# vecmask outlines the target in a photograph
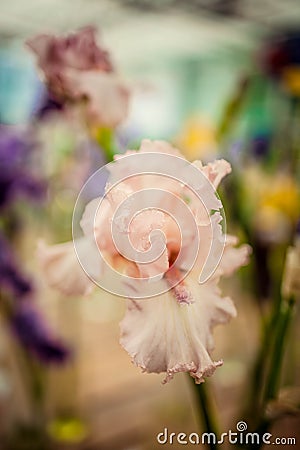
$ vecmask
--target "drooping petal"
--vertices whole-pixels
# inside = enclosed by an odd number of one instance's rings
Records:
[[[43,241],[39,241],[37,254],[41,267],[42,271],[49,286],[58,290],[65,295],[86,295],[90,293],[93,287],[93,283],[82,268],[77,258],[75,251],[73,242],[69,242],[51,246],[46,245]],[[87,256],[81,263],[91,276],[94,274],[96,278],[101,269],[97,264],[98,260],[95,254],[95,247],[90,240],[83,238],[76,243],[81,247],[80,257],[83,258],[82,254]]]
[[[212,327],[219,323],[225,323],[236,314],[234,306],[229,298],[221,298],[215,283],[199,285],[197,281],[197,273],[189,276],[184,280],[194,298],[194,303],[184,304],[179,304],[171,291],[161,296],[145,300],[128,300],[128,307],[125,317],[121,323],[121,343],[130,355],[134,363],[146,372],[157,373],[165,372],[166,376],[163,382],[167,382],[171,380],[176,372],[189,372],[191,376],[195,378],[196,383],[204,382],[204,377],[212,375],[216,368],[221,365],[223,361],[213,361],[210,355],[213,345],[213,340],[211,332]]]
[[[246,266],[249,262],[249,258],[252,250],[250,246],[246,244],[236,247],[238,243],[238,239],[234,236],[226,235],[226,241],[224,251],[218,267],[215,274],[217,276],[229,276],[233,274],[239,267]]]
[[[171,291],[179,305],[190,304],[194,302],[194,300],[191,292],[187,286],[184,280],[178,281],[179,276],[180,278],[180,272],[178,268],[173,266],[166,272],[165,277],[166,281],[170,286],[172,288]]]

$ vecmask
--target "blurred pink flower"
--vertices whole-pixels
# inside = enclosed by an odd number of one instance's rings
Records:
[[[214,191],[222,179],[231,169],[230,164],[223,160],[216,161],[204,166],[197,160],[194,165],[211,183],[200,185],[202,202],[197,201],[196,195],[183,184],[168,177],[163,177],[148,170],[151,174],[134,176],[124,179],[129,171],[129,165],[139,161],[126,156],[136,153],[132,150],[123,155],[118,155],[115,159],[125,158],[123,165],[112,164],[108,167],[111,175],[104,200],[95,199],[87,205],[80,224],[85,236],[81,239],[88,241],[94,237],[98,247],[105,259],[109,259],[111,265],[117,270],[122,266],[122,273],[127,275],[124,285],[127,307],[125,316],[121,323],[121,343],[132,358],[133,362],[145,372],[166,373],[165,382],[171,380],[176,372],[189,372],[197,383],[204,381],[204,377],[212,374],[223,361],[213,361],[210,354],[213,348],[212,329],[218,324],[225,323],[237,314],[231,298],[222,297],[218,284],[221,277],[230,275],[241,266],[247,264],[251,247],[245,245],[235,248],[238,240],[234,237],[225,237],[220,224],[222,218],[220,213],[221,203]],[[123,209],[121,214],[115,214],[121,204],[138,192],[150,189],[159,189],[158,203],[156,209],[146,208],[142,197],[139,213],[131,217],[130,207]],[[164,211],[166,203],[172,202],[172,198],[186,202],[193,216],[196,228],[192,229],[186,217],[181,217],[181,227]],[[159,279],[166,287],[163,294],[138,301],[134,298],[140,285],[135,282],[142,278],[151,281],[152,278]],[[179,151],[166,142],[144,140],[138,153],[147,153],[168,154],[183,158]],[[199,276],[211,252],[212,240],[221,258],[213,262],[218,267],[213,267],[207,280],[199,284]],[[195,263],[184,279],[181,275],[191,267],[185,267],[185,257],[178,262],[178,256],[181,250],[186,257],[197,243],[200,234],[200,246]],[[135,253],[133,258],[127,260],[123,255],[127,254],[126,239],[123,247],[116,243],[112,227],[116,227],[120,235],[126,235]],[[78,294],[76,283],[71,282],[75,272],[69,273],[65,266],[64,275],[58,284],[70,286],[69,294]],[[141,262],[136,256],[153,250],[155,255],[160,248],[164,248],[157,258],[150,263]],[[115,180],[123,179],[114,188],[110,189]],[[162,233],[164,237],[164,247],[160,247]],[[105,278],[105,268],[98,267],[97,271],[102,271]],[[59,259],[64,260],[63,251]]]
[[[125,119],[128,113],[129,97],[129,90],[122,80],[116,74],[112,73],[100,72],[96,70],[91,70],[83,73],[78,76],[78,74],[70,71],[66,72],[66,79],[70,96],[73,100],[84,98],[88,100],[86,113],[89,121],[93,124],[100,124],[105,127],[115,127]]]
[[[97,45],[95,36],[96,30],[92,27],[87,27],[67,36],[38,35],[30,39],[25,43],[37,56],[37,64],[43,73],[45,81],[50,91],[61,101],[81,102],[85,105],[88,118],[93,124],[111,127],[118,125],[127,115],[129,95],[129,89],[115,74],[108,52]]]

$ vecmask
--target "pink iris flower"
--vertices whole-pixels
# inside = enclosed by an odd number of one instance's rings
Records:
[[[101,280],[108,276],[106,269],[108,264],[124,276],[123,290],[127,305],[125,316],[121,322],[121,344],[131,357],[133,362],[147,373],[165,373],[164,382],[169,382],[177,372],[188,372],[199,383],[203,382],[205,377],[212,375],[222,361],[213,361],[211,354],[213,347],[213,329],[216,325],[226,323],[237,314],[231,298],[222,295],[219,285],[221,277],[231,276],[239,267],[247,264],[250,251],[248,244],[237,247],[238,239],[224,234],[221,225],[222,217],[220,213],[221,203],[216,194],[219,183],[231,170],[230,164],[222,159],[205,165],[196,160],[193,165],[205,181],[202,187],[203,203],[197,201],[196,195],[183,184],[169,178],[154,174],[126,177],[131,165],[137,162],[129,155],[140,154],[168,155],[185,160],[179,151],[166,142],[144,140],[138,152],[131,151],[115,157],[116,161],[108,166],[111,177],[107,185],[105,198],[95,199],[87,205],[80,223],[84,236],[75,244],[80,253],[80,262],[86,273],[82,270],[76,258],[72,243],[62,244],[52,247],[41,247],[39,253],[41,264],[49,284],[68,295],[88,294],[94,285],[90,278]],[[156,208],[143,209],[128,222],[127,212],[118,213],[120,206],[137,193],[151,189],[160,189]],[[160,294],[143,299],[138,295],[140,279],[147,281],[143,289],[151,288],[157,280],[163,288]],[[185,205],[189,212],[181,215],[180,222],[175,222],[165,210],[167,204],[171,209],[173,200]],[[199,276],[209,257],[212,247],[220,257],[214,261],[215,266],[207,278],[199,282]],[[158,257],[148,262],[139,260],[142,253],[159,250]],[[199,238],[199,247],[192,266],[185,267],[193,250]],[[115,238],[118,233],[127,237],[124,246]],[[111,189],[114,178],[125,177],[115,188]],[[130,258],[126,258],[128,241],[133,251]],[[193,227],[189,221],[189,213],[193,219]],[[100,250],[102,256],[100,260],[97,254]],[[125,164],[117,165],[122,159]]]

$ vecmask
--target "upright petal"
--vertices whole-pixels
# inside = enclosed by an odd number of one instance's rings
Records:
[[[220,159],[208,164],[204,166],[202,165],[201,161],[195,161],[194,163],[199,169],[203,171],[203,172],[209,180],[214,186],[216,188],[218,187],[221,181],[225,176],[231,172],[231,166],[229,162],[223,159]]]

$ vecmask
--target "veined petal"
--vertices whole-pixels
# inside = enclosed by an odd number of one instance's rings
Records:
[[[195,302],[192,295],[184,280],[179,281],[181,277],[181,272],[176,267],[172,267],[165,273],[165,278],[167,282],[172,288],[172,292],[179,305],[184,305],[189,304]]]
[[[204,377],[212,375],[216,368],[221,365],[223,361],[213,361],[209,353],[213,346],[212,327],[219,323],[225,323],[236,314],[234,306],[229,298],[221,298],[215,282],[199,285],[197,281],[197,273],[186,277],[185,282],[196,301],[185,306],[179,305],[171,291],[161,296],[145,300],[128,300],[128,305],[125,317],[121,323],[121,344],[131,356],[134,363],[148,373],[167,373],[163,383],[170,381],[176,372],[189,372],[191,376],[195,378],[196,383],[204,382]]]

